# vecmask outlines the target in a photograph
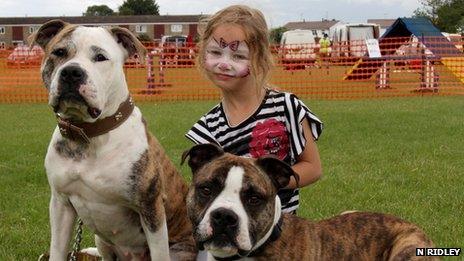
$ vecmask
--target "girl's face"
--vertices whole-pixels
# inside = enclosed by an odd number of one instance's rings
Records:
[[[205,68],[208,76],[218,87],[229,89],[239,85],[243,86],[245,82],[250,79],[250,51],[245,41],[245,35],[241,27],[234,25],[222,25],[215,29],[207,43],[205,57]]]

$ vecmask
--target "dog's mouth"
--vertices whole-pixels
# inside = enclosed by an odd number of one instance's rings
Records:
[[[199,248],[201,249],[205,249],[209,251],[217,252],[218,251],[226,253],[233,255],[237,253],[238,249],[238,248],[237,244],[230,240],[230,238],[226,235],[221,234],[223,235],[218,235],[206,240],[202,242],[200,242]]]
[[[101,109],[91,106],[81,95],[74,93],[62,93],[58,98],[55,104],[52,105],[54,112],[68,119],[76,121],[80,121],[84,119],[89,116],[93,119],[97,119],[101,114]]]
[[[237,243],[230,239],[228,235],[222,234],[218,235],[211,237],[211,238],[197,244],[198,249],[202,250],[206,250],[210,252],[217,257],[229,257],[237,255],[243,257],[249,256],[250,250],[245,250],[240,248]]]
[[[203,250],[207,250],[211,252],[219,252],[225,254],[229,256],[237,254],[241,256],[245,256],[251,251],[247,250],[241,249],[236,241],[229,234],[225,233],[220,233],[218,234],[214,234],[210,237],[201,241],[197,242],[198,249]]]

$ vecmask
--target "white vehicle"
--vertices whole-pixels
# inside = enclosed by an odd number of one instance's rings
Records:
[[[329,29],[329,36],[333,44],[332,48],[334,56],[345,57],[361,57],[366,55],[367,49],[365,42],[366,39],[378,39],[380,35],[380,27],[378,24],[370,23],[346,23],[344,24],[337,24],[333,26]]]
[[[459,34],[454,33],[450,33],[442,32],[443,35],[451,42],[456,46],[456,48],[460,50],[461,51],[463,51],[464,49],[463,47],[464,37]]]
[[[164,36],[161,38],[160,47],[161,48],[160,63],[163,65],[194,65],[194,53],[193,49],[189,44],[188,40],[188,36],[180,35],[176,35],[174,36]]]
[[[316,59],[316,54],[314,50],[316,46],[315,36],[313,34],[311,30],[302,30],[298,29],[284,32],[281,39],[280,46],[280,56],[282,63],[287,69],[291,67],[302,67],[304,68],[307,64],[314,63]]]
[[[32,48],[26,45],[22,44],[18,44],[13,51],[7,58],[7,66],[12,66],[33,67],[39,67],[44,53],[40,47],[35,44]]]

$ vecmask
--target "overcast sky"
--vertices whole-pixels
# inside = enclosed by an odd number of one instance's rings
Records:
[[[377,19],[405,17],[411,16],[414,10],[420,6],[419,0],[249,0],[245,1],[225,0],[156,0],[160,8],[160,14],[211,14],[231,4],[247,4],[260,10],[264,13],[270,27],[276,27],[281,26],[290,21],[313,21],[325,18],[341,20],[347,22],[364,22],[368,19]],[[124,0],[1,0],[0,17],[37,16],[78,16],[83,14],[88,6],[105,4],[116,11]]]

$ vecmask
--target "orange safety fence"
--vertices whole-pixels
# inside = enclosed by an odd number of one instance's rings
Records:
[[[275,59],[275,65],[271,73],[270,83],[275,88],[292,92],[302,98],[325,99],[359,99],[429,95],[464,95],[464,67],[463,38],[450,41],[443,37],[400,37],[379,39],[380,58],[371,58],[365,41],[357,41],[334,43],[327,49],[321,48],[317,43],[286,46],[272,46],[271,50]],[[189,46],[178,44],[161,47],[153,44],[146,44],[148,51],[146,64],[140,64],[137,59],[130,59],[126,62],[124,70],[130,91],[137,101],[168,101],[217,99],[220,94],[217,88],[204,77],[196,67],[197,48],[193,45]],[[47,102],[47,92],[41,81],[40,64],[43,53],[35,49],[26,51],[17,47],[9,50],[0,50],[0,103],[35,102]]]

